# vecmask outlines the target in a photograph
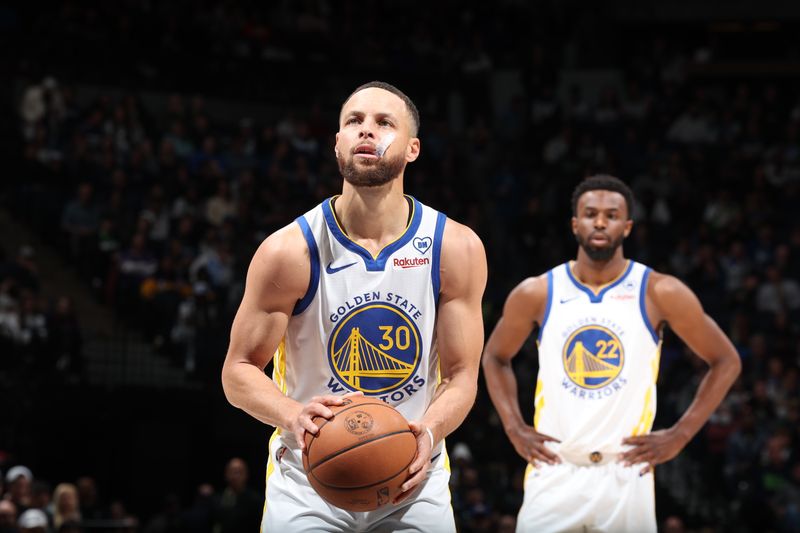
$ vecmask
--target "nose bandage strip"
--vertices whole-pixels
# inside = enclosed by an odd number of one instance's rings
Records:
[[[376,146],[376,155],[381,158],[385,152],[391,144],[395,139],[396,135],[393,133],[388,133]]]

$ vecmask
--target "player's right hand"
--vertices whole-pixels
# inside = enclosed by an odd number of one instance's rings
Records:
[[[326,419],[333,417],[333,411],[328,407],[342,405],[344,399],[356,396],[363,396],[363,392],[358,391],[349,393],[342,396],[333,395],[315,396],[308,403],[304,405],[298,416],[293,419],[288,428],[294,435],[300,447],[301,451],[305,451],[306,446],[305,441],[305,434],[306,432],[316,435],[320,428],[313,422],[313,418],[319,416]]]
[[[526,461],[532,464],[536,461],[542,461],[548,464],[554,464],[561,463],[561,458],[546,447],[545,443],[549,441],[558,443],[560,441],[550,436],[537,432],[532,426],[522,425],[515,428],[507,429],[508,436],[518,454]]]

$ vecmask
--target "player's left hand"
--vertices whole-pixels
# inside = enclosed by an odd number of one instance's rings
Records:
[[[401,502],[408,498],[415,489],[426,477],[431,458],[432,450],[432,445],[431,440],[425,426],[419,422],[409,421],[409,426],[416,438],[417,444],[417,453],[409,468],[409,477],[401,487],[401,493],[394,499],[393,503],[396,504]]]
[[[673,428],[669,428],[652,432],[646,435],[626,437],[622,441],[622,445],[630,445],[634,447],[621,454],[619,460],[626,466],[642,463],[649,464],[639,472],[642,476],[658,464],[666,462],[676,457],[688,442],[685,437]]]

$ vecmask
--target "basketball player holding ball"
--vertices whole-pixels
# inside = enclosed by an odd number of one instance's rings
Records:
[[[677,278],[656,272],[623,256],[622,242],[632,229],[633,194],[621,180],[610,176],[592,176],[579,184],[572,196],[572,230],[579,244],[576,260],[558,266],[542,275],[524,280],[508,295],[502,315],[484,349],[483,367],[490,395],[515,450],[528,462],[524,487],[524,500],[518,516],[517,531],[657,531],[652,467],[674,458],[695,435],[717,407],[740,372],[740,360],[732,343],[702,308],[697,296]],[[656,388],[662,332],[667,324],[709,367],[690,407],[671,428],[651,432],[656,406]],[[535,411],[533,427],[523,420],[518,402],[517,383],[510,363],[534,329],[538,329],[539,372],[535,390]]]
[[[270,443],[262,531],[455,531],[448,484],[449,473],[443,439],[461,424],[475,399],[483,335],[481,301],[488,273],[482,241],[469,229],[403,193],[404,167],[420,155],[418,111],[412,101],[394,86],[373,81],[356,89],[342,105],[335,152],[344,181],[341,195],[328,199],[266,239],[255,253],[247,275],[245,293],[234,321],[222,375],[223,387],[230,403],[276,429]],[[372,512],[349,512],[325,502],[308,483],[302,462],[306,434],[319,432],[313,418],[330,419],[347,396],[362,394],[389,403],[407,419],[416,440],[416,454],[401,492]],[[272,380],[263,370],[274,357]]]

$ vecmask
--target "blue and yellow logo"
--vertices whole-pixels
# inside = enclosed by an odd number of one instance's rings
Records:
[[[344,317],[339,323],[330,337],[328,344],[328,359],[332,372],[343,385],[352,391],[362,391],[366,394],[388,393],[400,388],[414,375],[420,361],[421,345],[418,328],[406,313],[393,305],[386,303],[379,303],[357,308]]]
[[[562,357],[564,368],[571,381],[580,387],[587,389],[598,389],[610,384],[621,372],[624,362],[624,353],[622,344],[617,336],[609,329],[596,325],[582,327],[574,332],[565,343]]]

